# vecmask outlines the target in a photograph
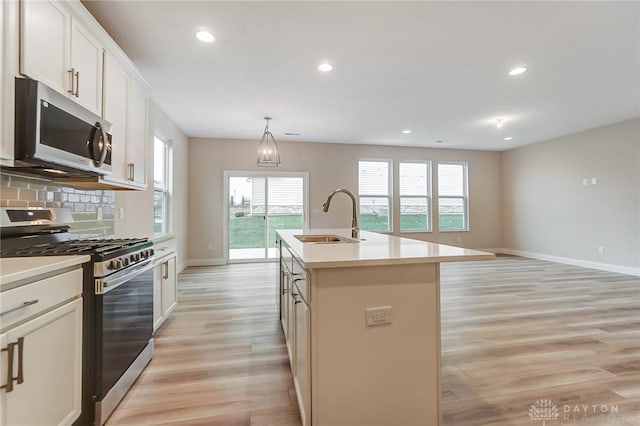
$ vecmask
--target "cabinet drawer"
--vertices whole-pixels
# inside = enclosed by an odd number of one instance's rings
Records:
[[[83,276],[82,269],[81,268],[48,278],[15,288],[1,293],[0,298],[0,316],[2,323],[2,329],[6,329],[16,323],[46,310],[65,301],[82,294],[82,284]]]
[[[153,245],[155,258],[157,260],[161,259],[166,256],[171,254],[175,254],[176,250],[176,244],[175,239],[169,239]]]

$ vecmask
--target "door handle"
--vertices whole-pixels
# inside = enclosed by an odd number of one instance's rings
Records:
[[[69,87],[70,87],[67,91],[70,95],[74,95],[74,80],[75,70],[74,68],[70,68],[72,69],[68,70],[69,78]]]
[[[33,300],[24,302],[20,305],[3,312],[0,312],[0,316],[6,315],[13,312],[20,310],[33,305],[39,303],[39,299],[35,299]]]
[[[9,343],[6,348],[1,349],[2,352],[8,352],[8,362],[7,369],[6,384],[0,386],[0,389],[6,389],[6,393],[9,393],[13,391],[13,382],[16,381],[18,385],[24,382],[23,369],[23,359],[24,337],[19,337],[16,342]],[[17,345],[18,349],[18,376],[13,378],[14,354],[14,349]]]
[[[74,95],[78,98],[79,96],[79,71],[77,71],[74,73],[76,81],[76,86]]]

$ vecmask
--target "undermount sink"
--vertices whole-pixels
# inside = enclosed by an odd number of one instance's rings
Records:
[[[294,235],[295,238],[304,243],[327,244],[352,243],[358,242],[358,240],[348,238],[337,235],[324,235],[316,234],[314,235]]]

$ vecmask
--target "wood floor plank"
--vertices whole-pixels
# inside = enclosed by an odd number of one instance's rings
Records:
[[[443,264],[441,269],[442,335],[442,395],[444,424],[448,426],[523,425],[543,424],[529,418],[529,409],[536,400],[550,399],[559,410],[559,417],[548,424],[584,426],[607,425],[640,425],[640,278],[519,257],[501,256],[496,261]],[[277,318],[274,290],[277,264],[237,264],[217,267],[191,267],[179,275],[179,305],[171,318],[157,333],[155,357],[109,420],[108,425],[300,426],[300,420],[283,336]],[[590,411],[590,405],[617,411],[604,417]]]

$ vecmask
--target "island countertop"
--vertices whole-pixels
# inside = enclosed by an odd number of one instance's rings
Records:
[[[351,229],[300,229],[296,230],[277,230],[276,233],[287,243],[294,255],[300,259],[307,269],[404,264],[454,262],[480,260],[490,260],[495,258],[495,254],[491,253],[390,235],[364,231],[360,231],[360,241],[352,243],[303,243],[297,239],[295,235],[306,235],[329,234],[351,238]]]

